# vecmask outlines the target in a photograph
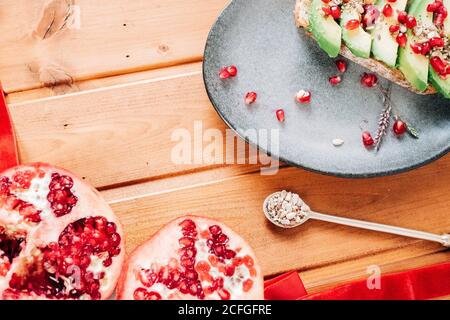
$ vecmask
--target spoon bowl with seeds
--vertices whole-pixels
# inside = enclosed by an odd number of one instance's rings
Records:
[[[313,211],[300,197],[298,194],[284,191],[273,193],[266,198],[263,204],[263,211],[267,219],[276,226],[283,228],[294,228],[299,226],[310,220],[317,220],[369,230],[393,234],[408,237],[437,242],[446,247],[450,247],[450,234],[445,234],[441,235],[398,227],[359,220],[340,217]]]

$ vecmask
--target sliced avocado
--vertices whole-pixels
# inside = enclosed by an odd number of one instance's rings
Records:
[[[360,21],[361,17],[355,8],[351,5],[344,5],[342,8],[341,20],[340,24],[342,29],[342,37],[346,45],[354,55],[360,57],[365,58],[369,58],[371,49],[372,39],[371,35],[365,31],[362,27],[361,22],[359,27],[353,30],[349,30],[345,27],[348,21],[354,19]]]
[[[442,79],[435,70],[431,67],[430,68],[430,80],[433,86],[445,97],[449,99],[450,99],[450,76],[446,76],[448,77],[446,79]],[[450,19],[448,16],[444,22],[444,26],[443,30],[445,35],[450,38]],[[446,8],[450,10],[450,0],[444,0],[443,3]]]
[[[309,19],[311,32],[321,48],[331,57],[337,57],[340,51],[341,47],[341,29],[337,22],[330,16],[324,17],[322,8],[324,4],[321,0],[313,0],[311,4],[310,13],[310,17]]]
[[[381,13],[386,4],[390,4],[394,10],[392,17],[385,17],[382,13],[376,24],[372,34],[373,39],[372,46],[372,51],[374,58],[385,63],[389,66],[395,68],[396,66],[399,45],[389,30],[389,26],[397,24],[397,20],[398,12],[405,10],[408,0],[398,0],[395,2],[390,2],[387,0],[378,0],[376,5]]]
[[[407,34],[408,40],[405,48],[400,48],[399,59],[399,68],[403,73],[408,81],[417,89],[420,91],[424,91],[428,88],[428,84],[429,62],[428,58],[422,55],[414,53],[411,48],[411,45],[417,41],[417,36],[416,38],[410,29]],[[416,18],[418,22],[421,21],[423,25],[433,25],[433,13],[427,12],[427,5],[434,2],[434,0],[421,0],[419,1],[414,1],[409,8],[408,13]]]

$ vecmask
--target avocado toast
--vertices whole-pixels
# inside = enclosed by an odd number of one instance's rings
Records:
[[[450,0],[297,0],[295,11],[295,18],[297,26],[305,29],[317,42],[320,47],[331,57],[335,57],[339,54],[363,66],[387,79],[412,91],[421,94],[431,94],[439,91],[445,98],[450,98],[450,19],[447,12],[450,8]]]

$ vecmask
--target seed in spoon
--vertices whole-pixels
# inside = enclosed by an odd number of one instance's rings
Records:
[[[302,200],[297,194],[283,190],[283,191],[275,193],[267,199],[267,212],[271,220],[277,224],[281,224],[287,226],[295,225],[301,222],[306,218],[307,213],[310,209]]]

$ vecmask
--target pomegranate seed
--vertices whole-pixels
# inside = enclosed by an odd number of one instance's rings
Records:
[[[324,12],[325,16],[328,16],[332,14],[331,9],[330,7],[326,6],[327,7],[322,7],[322,11]]]
[[[333,76],[329,78],[329,81],[331,85],[335,86],[339,84],[340,82],[341,84],[342,78],[340,76],[336,75],[337,76]]]
[[[428,4],[427,7],[427,12],[435,12],[439,7],[440,6],[438,2],[433,2],[435,3]]]
[[[393,3],[394,3],[398,0],[388,0],[388,2]]]
[[[399,33],[396,38],[396,42],[400,45],[399,46],[403,48],[406,47],[407,41],[407,37],[405,33]]]
[[[228,291],[224,289],[221,289],[217,291],[217,292],[222,300],[230,300],[231,296],[229,292]]]
[[[363,26],[366,28],[374,26],[374,25],[379,17],[380,16],[380,12],[376,6],[372,5],[364,5],[364,9],[365,11],[362,17]]]
[[[386,4],[383,8],[382,12],[385,17],[391,17],[393,14],[393,9],[391,5],[390,4]]]
[[[222,79],[227,79],[231,77],[230,73],[228,72],[227,67],[224,67],[220,69],[219,73],[219,77]]]
[[[190,219],[185,219],[187,220],[183,220],[179,225],[183,229],[194,229],[196,228],[196,224]]]
[[[231,77],[235,77],[237,75],[238,71],[236,66],[229,66],[228,68],[227,66],[227,71]]]
[[[431,46],[429,42],[425,42],[423,43],[422,44],[422,55],[427,55],[431,50]]]
[[[446,70],[447,64],[440,58],[436,56],[435,56],[430,59],[430,63],[434,70],[439,74],[444,75],[446,74]]]
[[[403,134],[406,132],[407,128],[407,124],[402,121],[397,119],[394,123],[393,128],[394,133],[398,136],[404,135]]]
[[[201,273],[205,272],[209,272],[210,268],[210,265],[205,261],[199,261],[196,266],[196,270]]]
[[[156,292],[152,291],[153,292],[148,292],[146,295],[146,300],[161,300],[162,298],[160,294]]]
[[[429,42],[430,46],[433,47],[444,47],[444,43],[445,44],[443,39],[439,37],[436,37],[429,40]]]
[[[416,44],[411,44],[411,48],[414,53],[417,54],[422,54],[422,45],[418,43],[414,43]]]
[[[243,263],[248,267],[252,267],[254,266],[254,262],[253,258],[247,255],[243,258]]]
[[[389,28],[390,33],[394,33],[399,31],[400,30],[400,26],[398,25],[391,25]]]
[[[253,285],[253,281],[250,279],[248,279],[243,282],[243,290],[244,292],[248,292],[252,289]]]
[[[357,29],[360,25],[360,21],[356,19],[351,19],[346,23],[345,28],[348,30],[353,30]]]
[[[400,11],[397,18],[399,23],[404,24],[406,23],[408,15],[407,14],[405,11]]]
[[[335,19],[339,19],[341,16],[341,9],[337,6],[333,6],[331,7],[330,8],[330,12],[331,16]]]
[[[245,104],[249,105],[254,103],[256,101],[257,97],[257,93],[255,92],[248,92],[245,96]]]
[[[134,295],[133,296],[135,300],[146,300],[147,294],[147,290],[144,288],[139,288],[134,291]]]
[[[322,0],[322,2],[327,4],[328,3],[332,0]]]
[[[336,62],[336,66],[339,72],[344,73],[346,72],[347,68],[347,63],[343,60],[337,60]]]
[[[370,88],[376,86],[378,82],[378,79],[376,75],[371,73],[363,73],[361,79],[361,84],[366,87]]]
[[[407,28],[411,29],[415,27],[417,24],[416,18],[414,16],[408,15],[406,19],[406,20],[405,24]]]
[[[308,103],[311,101],[311,93],[310,91],[300,90],[296,95],[296,101],[303,104]]]
[[[276,112],[276,116],[279,122],[284,122],[285,120],[285,113],[283,109],[278,109]]]
[[[374,140],[369,132],[365,131],[364,133],[363,131],[362,138],[364,146],[369,147],[374,145]]]
[[[210,226],[209,229],[210,233],[214,236],[220,235],[222,233],[222,229],[217,225],[212,225],[214,226]]]
[[[224,273],[225,275],[230,277],[234,275],[235,271],[235,266],[233,265],[227,265],[225,268]]]
[[[226,259],[232,259],[236,256],[236,252],[232,250],[226,250],[224,255]]]

